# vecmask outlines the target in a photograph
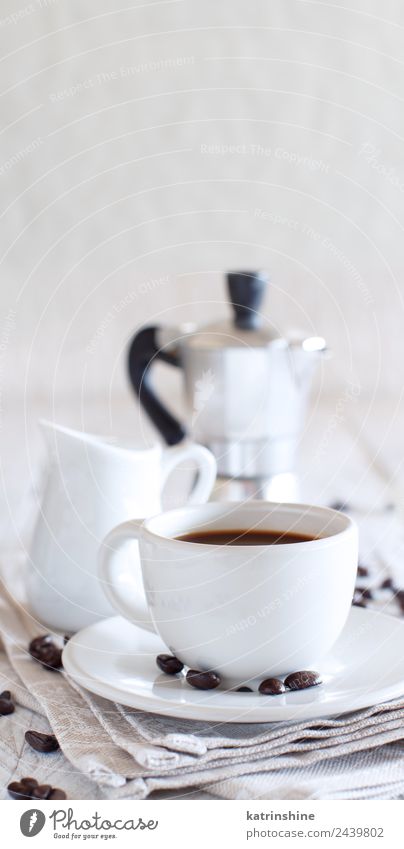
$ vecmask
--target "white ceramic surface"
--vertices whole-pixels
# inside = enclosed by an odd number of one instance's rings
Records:
[[[159,444],[139,450],[114,444],[99,437],[75,431],[43,421],[42,426],[47,437],[49,453],[48,473],[39,514],[31,545],[27,581],[28,597],[32,613],[47,626],[59,630],[74,632],[103,617],[114,613],[97,581],[97,553],[103,538],[118,522],[149,515],[161,510],[161,493],[171,472],[184,461],[195,462],[199,470],[199,476],[189,498],[190,502],[203,502],[210,496],[215,480],[216,466],[213,456],[204,447],[190,443],[163,451]]]
[[[248,677],[276,675],[311,667],[319,662],[339,637],[349,613],[356,577],[358,542],[356,524],[344,514],[321,507],[252,501],[247,503],[211,504],[170,511],[143,522],[129,522],[115,529],[106,539],[100,554],[100,578],[107,596],[119,613],[134,623],[159,634],[170,651],[192,669],[214,669],[229,683],[243,682]],[[195,528],[208,529],[256,528],[283,531],[291,530],[318,538],[300,543],[271,546],[232,546],[196,544],[174,538]],[[123,563],[115,555],[129,541],[138,538],[147,605],[139,598],[128,558]]]
[[[248,723],[299,720],[333,715],[352,711],[402,696],[404,692],[404,656],[401,649],[404,639],[404,623],[393,617],[353,607],[342,634],[332,650],[323,658],[320,669],[324,682],[321,686],[276,697],[265,697],[257,693],[229,693],[220,689],[208,692],[194,691],[185,681],[183,675],[172,677],[160,673],[155,662],[156,655],[166,649],[160,638],[144,631],[118,617],[105,620],[87,628],[73,637],[64,649],[63,662],[66,672],[76,681],[90,691],[114,702],[160,714],[198,720]]]

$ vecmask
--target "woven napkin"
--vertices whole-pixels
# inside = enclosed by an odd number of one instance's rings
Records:
[[[46,670],[29,656],[29,641],[43,631],[26,611],[21,601],[23,583],[16,562],[10,560],[5,571],[8,589],[2,584],[0,595],[0,630],[4,651],[0,658],[0,687],[11,690],[19,706],[12,718],[14,739],[0,731],[4,781],[30,773],[55,786],[55,779],[48,774],[51,765],[71,798],[144,798],[157,789],[178,790],[204,787],[217,796],[229,798],[292,798],[315,797],[327,776],[340,775],[340,783],[328,782],[328,793],[353,793],[353,782],[357,792],[381,792],[380,784],[396,795],[404,791],[398,776],[403,775],[404,755],[401,744],[404,725],[404,699],[334,718],[291,723],[231,724],[198,722],[159,716],[113,704],[84,690],[62,673]],[[61,754],[43,759],[24,744],[24,732],[28,727],[55,732],[61,747]],[[384,759],[384,780],[378,765],[381,751],[389,755]],[[394,774],[391,780],[386,772],[390,757]]]

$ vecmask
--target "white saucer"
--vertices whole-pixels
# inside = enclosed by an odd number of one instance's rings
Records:
[[[67,644],[63,653],[63,664],[66,671],[74,680],[88,690],[109,700],[131,707],[159,714],[197,720],[250,723],[312,719],[353,711],[404,695],[404,623],[396,618],[353,606],[343,633],[335,647],[317,666],[325,682],[318,687],[274,697],[253,693],[227,692],[223,690],[197,691],[186,683],[183,676],[174,677],[161,674],[156,665],[156,655],[167,650],[159,637],[143,631],[119,617],[103,620],[79,632]]]

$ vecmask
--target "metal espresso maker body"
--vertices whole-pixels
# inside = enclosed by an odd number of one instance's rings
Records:
[[[220,500],[241,500],[252,498],[285,501],[294,501],[298,494],[295,466],[297,449],[304,425],[306,410],[313,374],[326,347],[324,338],[319,337],[291,340],[281,337],[262,316],[260,309],[269,279],[265,272],[234,272],[227,275],[228,292],[233,314],[231,320],[200,327],[188,325],[173,327],[148,326],[140,330],[132,341],[129,353],[129,372],[132,384],[144,409],[167,443],[173,446],[188,437],[208,447],[214,453],[218,466],[218,479],[212,498]],[[175,366],[182,371],[189,419],[185,425],[179,422],[157,397],[152,385],[151,372],[156,359]]]

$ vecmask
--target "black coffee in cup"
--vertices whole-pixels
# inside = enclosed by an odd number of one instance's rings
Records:
[[[225,529],[221,530],[192,531],[175,538],[182,541],[200,544],[240,546],[257,546],[278,545],[298,543],[312,541],[315,537],[290,531],[237,529]]]

